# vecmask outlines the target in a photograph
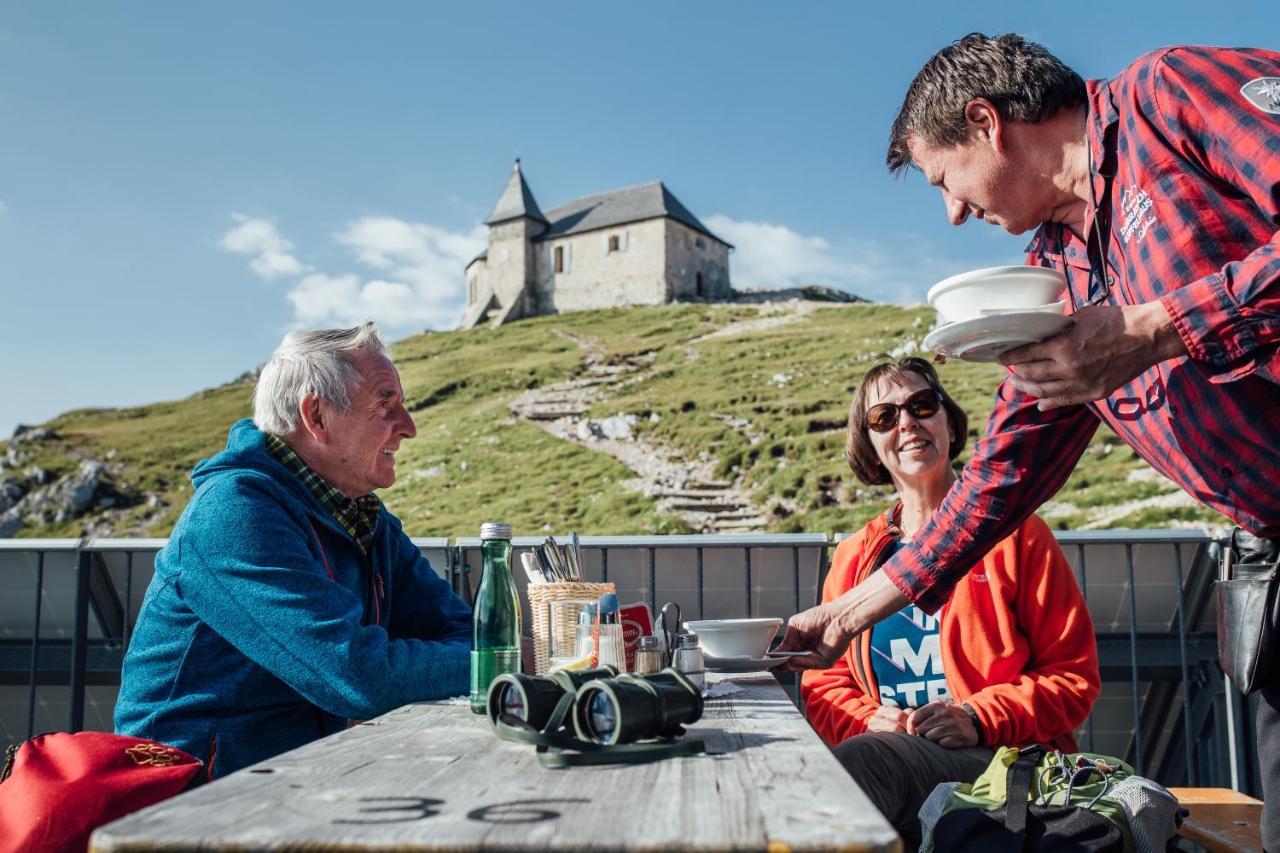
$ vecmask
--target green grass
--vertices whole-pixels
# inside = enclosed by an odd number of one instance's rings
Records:
[[[739,335],[694,341],[731,323],[758,319],[755,306],[681,305],[574,313],[519,322],[500,329],[428,333],[399,342],[392,348],[419,431],[398,456],[399,481],[383,497],[414,535],[473,535],[483,520],[508,519],[519,533],[575,530],[597,534],[687,532],[680,519],[660,514],[652,500],[624,485],[633,475],[613,458],[555,438],[511,416],[507,402],[523,390],[571,378],[582,368],[580,347],[551,330],[597,340],[609,362],[648,352],[655,356],[650,377],[595,407],[591,415],[637,414],[636,431],[690,459],[710,453],[721,477],[745,480],[776,532],[849,530],[857,527],[893,499],[889,489],[861,486],[843,461],[844,423],[851,391],[877,356],[927,333],[933,314],[928,309],[858,304],[821,307],[795,322]],[[222,448],[230,423],[249,414],[252,383],[241,381],[201,392],[184,400],[130,408],[72,411],[49,422],[59,439],[25,446],[35,453],[31,461],[60,475],[76,468],[79,458],[111,459],[124,467],[116,485],[135,495],[156,494],[166,504],[159,510],[138,503],[113,522],[114,535],[166,536],[190,494],[188,475],[194,463]],[[1172,484],[1128,477],[1147,466],[1103,427],[1057,501],[1076,510],[1052,521],[1056,526],[1083,525],[1099,508],[1168,492]],[[984,427],[1003,369],[952,361],[938,367],[945,385],[970,416],[970,445]],[[1142,510],[1115,526],[1222,523],[1222,517],[1202,508]],[[60,525],[24,528],[22,536],[77,536],[85,519]],[[726,419],[746,420],[746,428],[730,426]]]

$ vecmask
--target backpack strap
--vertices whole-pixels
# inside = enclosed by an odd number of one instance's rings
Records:
[[[1006,777],[1006,799],[1005,826],[1011,833],[1015,833],[1024,843],[1031,786],[1035,766],[1044,756],[1045,752],[1042,746],[1034,745],[1020,749],[1019,756],[1009,768]]]

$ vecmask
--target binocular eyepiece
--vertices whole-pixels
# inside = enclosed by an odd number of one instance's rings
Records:
[[[547,677],[512,674],[501,675],[492,683],[488,696],[489,719],[496,725],[503,714],[515,716],[539,731],[543,730],[566,694],[573,696],[569,713],[572,728],[579,739],[609,745],[676,736],[682,732],[682,726],[699,720],[703,709],[702,692],[679,670],[669,668],[648,676],[619,675],[612,666],[578,672],[558,671]]]

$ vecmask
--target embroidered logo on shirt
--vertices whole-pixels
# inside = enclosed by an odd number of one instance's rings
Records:
[[[1122,239],[1126,242],[1142,240],[1150,228],[1157,221],[1152,211],[1153,201],[1146,191],[1134,184],[1123,190],[1120,203],[1123,219],[1121,230]]]
[[[1241,88],[1241,93],[1251,105],[1263,112],[1275,115],[1280,115],[1280,77],[1262,77],[1250,81]]]

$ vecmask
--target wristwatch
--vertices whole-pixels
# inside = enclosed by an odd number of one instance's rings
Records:
[[[977,735],[977,746],[981,747],[985,745],[985,735],[982,724],[975,711],[968,703],[960,705],[970,719],[973,725]]]

